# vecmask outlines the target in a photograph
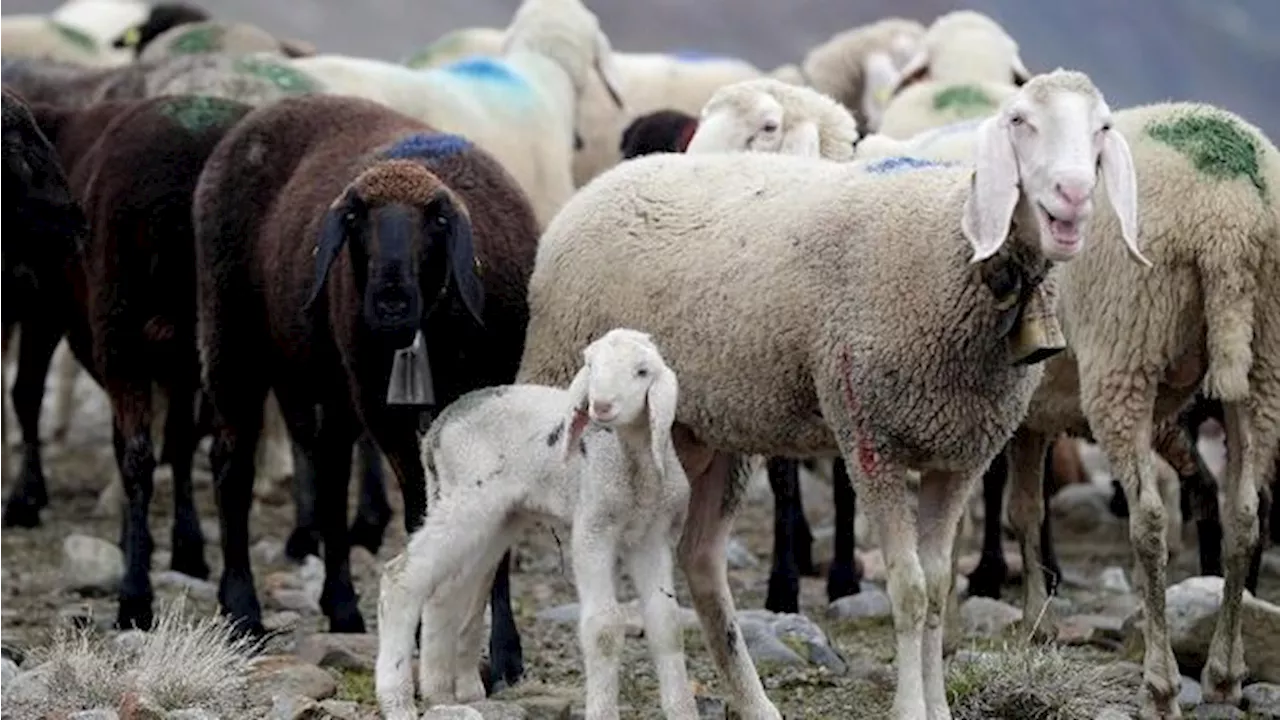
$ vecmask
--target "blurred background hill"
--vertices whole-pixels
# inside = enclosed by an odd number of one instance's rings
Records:
[[[838,31],[892,14],[928,22],[941,13],[966,6],[990,14],[1019,41],[1025,62],[1032,71],[1050,70],[1059,65],[1083,70],[1093,76],[1115,107],[1166,99],[1199,100],[1218,104],[1245,116],[1275,139],[1280,139],[1280,0],[871,0],[587,0],[617,48],[630,51],[697,50],[742,57],[766,70],[799,59],[806,50]],[[251,22],[276,33],[307,39],[325,51],[397,60],[449,30],[472,25],[505,26],[520,0],[205,0],[199,3],[215,15]],[[62,0],[5,0],[3,13],[52,12]]]

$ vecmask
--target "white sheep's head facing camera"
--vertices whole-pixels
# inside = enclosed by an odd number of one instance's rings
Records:
[[[735,96],[723,102],[709,102],[702,111],[698,126],[686,149],[687,153],[694,154],[710,152],[739,152],[748,151],[774,153],[781,152],[787,136],[783,127],[785,116],[784,108],[776,99],[765,93],[756,93],[744,107],[742,98]]]
[[[1033,217],[1039,236],[1041,253],[1050,260],[1065,263],[1084,249],[1094,208],[1093,194],[1101,180],[1112,210],[1117,214],[1127,249],[1135,261],[1149,266],[1137,247],[1136,179],[1130,150],[1124,136],[1112,126],[1111,110],[1087,76],[1080,73],[1059,70],[1032,79],[1004,103],[998,112],[982,122],[977,130],[972,191],[966,204],[961,227],[974,249],[973,262],[992,257],[1005,241],[1020,197],[1027,203],[1022,214]]]

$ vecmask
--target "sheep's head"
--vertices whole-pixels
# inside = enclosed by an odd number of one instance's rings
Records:
[[[597,17],[579,0],[524,0],[517,10],[507,31],[503,52],[520,49],[538,53],[551,59],[563,69],[572,82],[577,97],[581,98],[586,90],[590,71],[595,70],[617,108],[623,108],[622,90],[609,39],[602,30]]]
[[[674,371],[667,365],[649,334],[625,328],[614,328],[586,346],[582,352],[584,363],[569,386],[570,399],[564,450],[566,454],[574,447],[589,421],[613,429],[639,427],[646,417],[656,467],[661,470],[675,415],[678,385]]]
[[[857,124],[852,115],[839,103],[817,91],[770,78],[756,78],[727,85],[716,91],[703,108],[697,129],[687,147],[689,153],[752,151],[825,158],[842,161],[851,159],[858,134]]]
[[[87,218],[73,196],[64,170],[59,161],[54,146],[39,127],[29,107],[16,95],[6,88],[3,92],[3,132],[2,144],[5,229],[13,228],[16,233],[7,236],[3,258],[6,281],[13,280],[26,292],[35,290],[40,276],[59,271],[65,259],[73,254],[88,232]]]
[[[855,114],[864,132],[879,128],[880,119],[902,69],[919,51],[926,27],[914,20],[896,17],[888,17],[869,24],[843,31],[809,52],[804,60],[803,71],[812,87],[838,100]]]
[[[136,56],[140,56],[147,45],[164,32],[180,25],[208,20],[210,16],[203,9],[182,3],[160,3],[152,6],[146,21],[127,30],[113,41],[113,47],[120,48],[132,47]]]
[[[1126,247],[1134,261],[1150,265],[1137,246],[1137,191],[1133,161],[1125,137],[1111,125],[1111,112],[1101,93],[1084,73],[1059,69],[1031,80],[1004,103],[998,112],[980,123],[976,131],[975,168],[961,223],[964,234],[974,248],[974,262],[993,256],[1005,242],[1016,209],[1020,220],[1037,229],[1042,256],[1054,261],[1068,261],[1083,248],[1087,227],[1093,211],[1092,195],[1101,173],[1111,206],[1118,216]]]
[[[1032,77],[1021,58],[1017,42],[996,22],[984,14],[970,10],[958,10],[939,16],[927,30],[915,55],[902,67],[897,80],[889,95],[896,95],[913,83],[928,79],[943,83],[958,84],[984,81],[1021,86]]]
[[[451,280],[475,321],[482,324],[483,288],[476,273],[470,221],[465,203],[424,165],[407,159],[382,160],[360,174],[328,208],[321,225],[316,252],[315,278],[308,306],[317,299],[332,265],[343,245],[350,242],[350,261],[361,300],[361,313],[366,326],[392,347],[407,347],[427,315],[441,302]]]

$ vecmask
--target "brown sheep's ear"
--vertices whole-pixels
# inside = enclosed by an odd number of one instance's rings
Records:
[[[428,222],[443,227],[446,250],[449,257],[449,268],[464,304],[478,324],[483,328],[484,288],[478,274],[478,263],[475,253],[471,225],[468,214],[460,199],[447,189],[441,188],[428,206]]]
[[[315,260],[315,275],[311,292],[303,308],[309,310],[318,298],[327,278],[328,273],[346,240],[347,231],[344,215],[351,210],[351,202],[354,198],[355,192],[353,186],[348,186],[340,196],[328,208],[322,220],[314,252]]]

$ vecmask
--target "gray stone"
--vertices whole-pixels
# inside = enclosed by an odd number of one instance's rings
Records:
[[[167,720],[221,720],[220,716],[208,710],[201,708],[186,708],[172,711],[168,715]]]
[[[285,547],[282,542],[273,538],[264,538],[253,545],[250,550],[252,562],[256,565],[268,566],[277,564],[283,560]]]
[[[700,720],[726,720],[727,716],[727,706],[723,699],[716,697],[702,696],[695,696],[695,700]]]
[[[831,648],[829,640],[821,628],[803,614],[777,614],[772,621],[773,633],[786,644],[794,649],[811,663],[824,667],[836,674],[843,674],[847,668],[842,658]]]
[[[962,664],[980,664],[997,662],[1001,660],[1001,655],[995,652],[964,649],[956,650],[951,662]]]
[[[970,597],[961,604],[959,610],[962,626],[966,634],[988,636],[994,636],[1003,633],[1005,629],[1022,619],[1022,610],[998,600],[984,597]]]
[[[1260,715],[1266,718],[1280,718],[1280,685],[1264,682],[1251,684],[1243,688],[1243,704],[1245,708],[1255,715]]]
[[[264,627],[267,631],[280,631],[293,628],[299,624],[301,620],[301,615],[297,612],[290,610],[281,610],[283,611],[272,612],[264,614],[262,622]]]
[[[1109,706],[1102,709],[1093,720],[1132,720],[1132,716],[1125,709],[1114,706]]]
[[[99,708],[101,709],[86,710],[74,712],[66,716],[68,720],[119,720],[119,715],[115,710],[106,708]]]
[[[217,519],[210,518],[205,518],[200,521],[201,530],[206,542],[215,546],[220,542],[220,525]]]
[[[470,708],[478,711],[484,720],[528,720],[526,710],[520,705],[513,702],[508,702],[487,700],[470,704]]]
[[[23,702],[36,703],[45,701],[49,695],[48,679],[53,667],[46,664],[18,672],[11,682],[6,681],[3,688],[5,702]]]
[[[1247,717],[1246,713],[1239,708],[1230,705],[1214,704],[1203,704],[1198,706],[1188,715],[1196,720],[1245,720]]]
[[[571,716],[571,709],[572,703],[569,697],[561,697],[553,695],[535,695],[521,698],[513,701],[525,710],[525,720],[568,720]]]
[[[0,659],[0,687],[8,688],[11,681],[15,679],[19,673],[18,665],[12,660],[7,657]]]
[[[319,700],[329,698],[337,691],[336,682],[332,675],[319,667],[304,662],[292,655],[269,655],[255,658],[251,663],[249,683],[250,692],[265,702],[270,702],[275,695],[294,696],[298,695]]]
[[[69,590],[86,594],[111,594],[117,592],[124,575],[124,554],[115,544],[98,538],[80,534],[73,534],[64,539],[61,570],[64,583]]]
[[[372,634],[317,633],[300,640],[295,654],[305,662],[324,667],[373,671],[378,648],[378,637]]]
[[[151,580],[156,589],[161,590],[166,589],[185,594],[194,599],[214,602],[217,598],[217,585],[212,582],[193,577],[177,571],[168,570],[151,573]]]
[[[319,703],[319,708],[334,720],[360,720],[366,716],[357,702],[346,700],[334,700],[330,699]]]
[[[485,720],[484,716],[478,711],[471,707],[459,705],[438,705],[428,710],[422,714],[420,720]]]
[[[779,639],[768,622],[750,618],[739,618],[739,627],[751,658],[758,665],[769,663],[785,665],[806,665],[807,661]]]
[[[760,563],[759,559],[752,553],[738,537],[734,536],[728,540],[726,551],[727,561],[729,569],[749,569],[758,567]]]
[[[319,706],[312,698],[299,695],[280,695],[272,696],[272,704],[267,720],[318,720],[323,716]]]
[[[1179,706],[1184,710],[1189,710],[1201,705],[1203,701],[1201,685],[1195,680],[1185,676],[1180,677],[1180,690],[1177,699]]]
[[[1168,623],[1172,648],[1180,666],[1198,668],[1204,665],[1222,600],[1223,578],[1210,576],[1189,578],[1168,588],[1166,592],[1166,618]],[[1246,591],[1241,608],[1245,661],[1252,675],[1261,681],[1280,683],[1280,607],[1254,597]],[[1140,623],[1127,621],[1126,626],[1136,626]]]
[[[1092,483],[1072,483],[1060,489],[1049,502],[1055,536],[1087,537],[1092,540],[1119,539],[1127,533],[1127,523],[1110,512],[1109,506],[1113,493],[1111,486]]]
[[[579,604],[575,602],[544,609],[536,613],[535,619],[564,624],[576,624],[579,620],[581,610]]]
[[[891,617],[892,613],[891,601],[887,593],[873,586],[870,590],[864,589],[857,594],[840,598],[830,604],[826,613],[828,618],[843,620],[856,620],[870,618],[884,618]]]
[[[1101,571],[1098,578],[1098,584],[1099,588],[1105,591],[1120,594],[1127,594],[1133,591],[1123,568],[1116,566],[1109,566]]]

